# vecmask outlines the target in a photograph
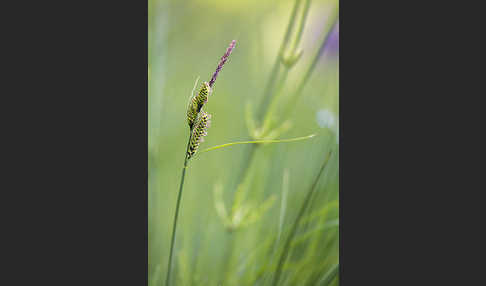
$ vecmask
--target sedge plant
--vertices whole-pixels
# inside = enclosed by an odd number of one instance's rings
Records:
[[[281,143],[299,141],[309,139],[315,136],[315,134],[289,139],[277,139],[259,140],[232,142],[211,147],[198,152],[200,144],[203,142],[211,121],[211,115],[203,110],[203,107],[207,102],[212,93],[215,81],[224,64],[226,63],[236,44],[236,40],[233,40],[220,60],[215,72],[209,82],[203,82],[198,93],[194,93],[194,88],[186,110],[187,120],[189,128],[189,135],[187,144],[179,189],[177,197],[175,213],[173,222],[169,255],[167,266],[166,285],[170,285],[171,270],[172,266],[174,249],[178,218],[186,172],[190,160],[198,154],[230,146],[244,144],[258,144]],[[244,210],[245,216],[238,215],[243,219],[236,221],[234,216],[226,219],[231,222],[226,225],[230,228],[235,229],[242,225],[247,225],[259,218],[259,216],[249,212],[255,209],[254,208]],[[260,209],[265,211],[271,203],[267,202]]]
[[[177,227],[177,223],[179,210],[182,194],[185,176],[189,160],[194,156],[197,151],[199,146],[203,139],[207,134],[207,129],[209,128],[211,115],[207,113],[202,109],[204,104],[207,102],[212,91],[213,86],[218,75],[230,55],[236,44],[234,39],[230,44],[225,53],[221,58],[215,72],[209,82],[203,82],[203,83],[198,93],[192,96],[187,108],[187,119],[190,130],[187,144],[179,190],[177,199],[172,231],[169,256],[167,268],[166,285],[170,285],[170,278],[173,255],[174,246]]]

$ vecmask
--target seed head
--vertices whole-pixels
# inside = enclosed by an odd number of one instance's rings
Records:
[[[187,121],[192,133],[187,152],[188,159],[190,159],[196,152],[201,142],[203,142],[203,137],[207,135],[207,130],[210,124],[210,120],[211,116],[202,110],[203,106],[208,100],[208,98],[212,91],[212,88],[217,77],[222,68],[235,46],[236,42],[234,39],[230,44],[225,53],[221,58],[219,63],[209,83],[207,82],[203,82],[202,86],[197,94],[193,95],[189,102],[187,109]]]
[[[207,135],[207,129],[209,128],[211,115],[203,111],[201,111],[197,116],[192,133],[192,137],[189,145],[188,154],[188,158],[190,159],[196,152],[200,144],[200,143],[204,141],[203,137]]]
[[[211,91],[211,89],[208,83],[207,82],[203,82],[203,83],[200,90],[198,94],[194,95],[191,99],[188,105],[187,111],[187,115],[188,123],[190,128],[193,128],[194,123],[198,114],[201,110],[204,104],[208,101],[208,97]]]

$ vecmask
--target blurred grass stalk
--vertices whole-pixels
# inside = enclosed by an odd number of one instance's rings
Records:
[[[276,59],[271,72],[269,80],[264,90],[264,95],[259,114],[259,117],[262,118],[267,109],[273,89],[276,80],[280,70],[280,60],[289,43],[293,28],[295,27],[297,12],[302,0],[296,0],[292,12],[283,41],[281,45]],[[229,275],[230,262],[233,252],[233,244],[234,236],[233,238],[230,231],[228,239],[229,241],[224,256],[224,267],[222,284],[225,284]],[[256,150],[259,144],[253,144],[249,147],[250,149],[249,154],[246,159],[241,172],[238,178],[238,182],[235,189],[238,189],[242,184],[246,176]],[[300,26],[302,31],[306,19],[307,13],[304,13]],[[236,204],[234,195],[232,198],[232,205]],[[306,0],[307,3],[310,3],[310,0]],[[253,136],[253,139],[260,139]],[[296,46],[297,42],[293,45]]]
[[[337,23],[338,11],[338,5],[332,8],[332,12],[324,30],[324,36],[320,46],[313,58],[300,83],[295,91],[285,105],[283,113],[278,116],[283,120],[275,120],[277,107],[282,105],[282,90],[290,70],[301,58],[302,52],[299,48],[310,6],[311,0],[305,0],[302,15],[298,24],[298,29],[291,48],[289,46],[292,33],[297,22],[297,13],[302,3],[302,0],[296,0],[293,8],[284,38],[279,50],[268,81],[264,91],[262,102],[259,109],[256,122],[253,119],[252,111],[246,114],[252,118],[247,120],[249,129],[250,136],[255,140],[266,139],[272,139],[290,128],[290,122],[282,119],[289,117],[304,88],[308,82],[325,48],[332,30]],[[233,189],[239,189],[247,177],[255,155],[255,151],[262,144],[252,144],[249,148],[248,154],[242,166],[240,173],[237,178],[237,182]],[[274,284],[278,282],[282,265],[285,260],[291,240],[296,231],[293,229],[287,239],[286,246],[280,260],[277,274]],[[229,242],[223,258],[230,260],[232,256],[233,249],[233,244]],[[224,261],[225,265],[223,284],[228,276],[229,261]],[[309,197],[304,203],[301,208],[303,212],[306,208]],[[274,122],[284,122],[279,126],[274,128]],[[292,228],[296,228],[299,222],[300,218],[299,216],[296,222]],[[277,80],[283,67],[283,71],[278,82]],[[235,196],[232,196],[232,204],[234,205]],[[234,240],[230,235],[228,239]],[[256,128],[257,123],[260,127]],[[310,195],[313,192],[311,188]]]
[[[310,189],[307,193],[306,197],[300,209],[296,219],[285,242],[284,247],[277,265],[272,285],[276,286],[279,281],[283,265],[287,258],[291,247],[291,243],[296,233],[296,231],[305,212],[312,196],[315,191],[317,184],[327,165],[332,154],[330,151],[322,166],[319,172]]]
[[[296,0],[285,36],[281,46],[271,74],[265,90],[256,123],[253,118],[249,119],[249,134],[256,140],[265,138],[265,136],[271,134],[275,136],[282,132],[287,130],[289,126],[289,121],[284,121],[285,118],[289,117],[295,105],[312,74],[326,46],[331,31],[337,23],[338,11],[338,5],[335,6],[331,15],[330,20],[326,22],[326,27],[323,39],[319,48],[298,87],[291,97],[285,105],[283,113],[279,116],[282,120],[275,120],[277,106],[282,106],[281,101],[282,89],[290,69],[295,65],[300,58],[302,52],[298,50],[304,28],[311,0],[306,1],[303,14],[299,25],[299,29],[290,54],[284,55],[289,42],[291,33],[296,22],[296,16],[301,0]],[[250,150],[241,170],[240,174],[237,178],[237,182],[235,189],[239,186],[246,176],[256,150],[261,144],[255,144],[250,146]],[[283,65],[284,71],[280,81],[275,88],[275,82],[279,74],[281,65]],[[278,127],[273,129],[275,121],[284,123]],[[251,109],[247,117],[252,117]],[[260,127],[256,128],[257,123]]]

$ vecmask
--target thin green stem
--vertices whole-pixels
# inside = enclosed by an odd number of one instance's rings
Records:
[[[332,153],[330,152],[324,162],[316,178],[307,194],[305,199],[300,209],[296,219],[285,242],[283,250],[278,263],[272,285],[276,286],[279,280],[284,263],[287,258],[289,253],[290,247],[293,237],[294,237],[301,220],[310,201],[310,199],[315,191],[317,184],[327,164]]]
[[[286,105],[286,107],[282,113],[282,118],[286,118],[294,108],[297,101],[308,81],[313,73],[318,62],[323,53],[329,39],[332,29],[337,25],[338,21],[337,19],[338,15],[338,11],[337,6],[336,8],[332,15],[331,14],[332,25],[328,24],[329,26],[321,44],[319,49],[315,55],[309,67],[305,73],[303,78],[295,92]]]
[[[290,40],[290,37],[294,26],[297,13],[301,0],[296,0],[293,8],[284,39],[280,47],[275,61],[271,73],[270,78],[264,90],[263,100],[260,106],[259,113],[258,111],[257,117],[259,121],[263,119],[265,113],[268,107],[275,82],[280,69],[281,58]]]
[[[171,240],[169,257],[167,269],[166,282],[166,286],[170,286],[170,278],[172,262],[174,245],[175,244],[175,240],[177,225],[179,209],[182,195],[184,181],[185,179],[185,175],[189,159],[188,152],[193,133],[191,128],[189,137],[186,149],[183,170],[182,168],[182,173],[180,185],[177,199],[176,206],[175,214],[173,223]]]
[[[337,19],[336,19],[338,15],[337,10],[336,10],[334,14],[332,16],[333,21],[331,22],[332,24],[328,29],[326,34],[318,51],[315,55],[312,61],[312,63],[309,67],[303,79],[301,85],[301,89],[306,84],[315,69],[316,65],[317,65],[318,61],[322,55],[326,46],[330,36],[333,29],[337,24]]]
[[[296,0],[290,17],[284,38],[278,52],[277,57],[272,68],[269,80],[264,90],[263,98],[260,107],[259,111],[257,115],[257,121],[260,125],[268,110],[274,86],[279,74],[281,62],[281,58],[289,43],[292,32],[295,25],[296,17],[301,0]],[[251,163],[257,147],[261,144],[254,144],[249,147],[247,157],[242,167],[240,174],[237,178],[237,185],[245,178],[247,173],[250,168]],[[307,16],[307,12],[309,3],[306,3],[306,7],[304,13],[297,37],[300,40],[303,28],[303,24]]]
[[[270,104],[266,111],[265,116],[263,120],[263,130],[267,131],[272,128],[271,124],[271,120],[274,119],[273,115],[276,111],[277,106],[281,105],[281,99],[283,95],[282,91],[285,84],[285,80],[286,80],[290,70],[291,66],[284,65],[284,72],[277,86],[276,92],[273,96]],[[291,54],[295,55],[297,51],[300,41],[302,37],[310,5],[311,0],[307,0],[304,5],[304,9],[303,14],[300,20],[298,29],[297,34],[292,46]]]
[[[301,0],[296,0],[292,11],[284,38],[279,50],[271,72],[270,78],[265,88],[261,105],[257,117],[257,123],[262,124],[265,117],[268,117],[269,107],[274,89],[280,69],[281,62],[281,58],[289,43],[292,32],[295,25],[297,12],[301,2]],[[250,168],[251,163],[257,147],[261,144],[256,144],[249,147],[248,155],[238,179],[237,185],[245,178],[247,173]],[[297,34],[296,42],[294,40],[294,50],[295,50],[302,35],[310,4],[310,0],[307,0]],[[286,72],[283,77],[285,79],[278,84],[283,86],[283,82],[286,78],[288,73],[289,68],[285,68]]]
[[[281,58],[289,43],[293,28],[294,29],[296,17],[301,0],[296,0],[291,14],[285,35],[272,68],[269,80],[264,90],[262,102],[257,114],[257,124],[262,124],[263,120],[266,116],[273,92],[274,87],[277,80],[280,69],[281,62]],[[262,144],[250,144],[244,163],[236,182],[235,189],[244,181],[247,176],[251,166],[257,149]],[[301,23],[297,38],[300,40],[303,28],[303,24]],[[307,17],[307,13],[305,10],[302,22],[305,22],[305,18]],[[232,196],[232,201],[234,201],[234,196]],[[294,42],[296,46],[299,43]]]
[[[305,4],[304,5],[304,11],[300,23],[299,21],[299,26],[297,34],[293,44],[292,52],[295,53],[298,47],[298,45],[300,42],[303,32],[306,20],[310,6],[310,4],[311,0],[307,0]]]

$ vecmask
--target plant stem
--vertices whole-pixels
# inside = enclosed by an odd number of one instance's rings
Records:
[[[277,266],[276,273],[274,277],[272,285],[276,286],[279,280],[284,263],[289,253],[291,241],[295,234],[301,219],[303,216],[317,185],[318,182],[327,164],[332,153],[330,151],[322,166],[312,186],[308,192],[304,201],[300,209],[296,219],[285,242],[284,247]]]
[[[296,0],[294,5],[284,38],[277,55],[277,57],[274,63],[269,80],[264,90],[263,98],[257,116],[257,121],[259,124],[263,124],[263,120],[268,110],[275,83],[276,83],[279,74],[281,62],[281,58],[290,41],[291,34],[294,26],[295,26],[296,17],[301,0]],[[256,149],[261,145],[259,144],[252,144],[249,148],[242,168],[237,178],[236,184],[234,188],[236,190],[239,184],[243,182],[248,174],[250,168],[255,154]],[[310,0],[308,0],[307,3],[299,30],[297,38],[300,41],[305,19],[307,17],[307,13]],[[294,44],[294,50],[298,43],[297,40]],[[232,196],[232,205],[234,200],[234,196]],[[288,74],[286,73],[285,78]],[[230,245],[231,249],[232,245]]]
[[[177,224],[179,209],[181,199],[182,195],[184,180],[189,158],[188,155],[189,146],[191,141],[193,132],[192,128],[191,128],[189,137],[186,149],[183,170],[182,168],[182,173],[180,185],[177,199],[176,206],[175,214],[173,224],[171,240],[169,257],[167,269],[166,282],[166,286],[170,286],[170,278],[172,261],[174,245],[175,243],[175,239]]]
[[[290,40],[290,37],[293,29],[298,8],[300,4],[301,0],[296,0],[294,5],[284,38],[279,50],[271,72],[271,75],[269,80],[264,91],[263,100],[260,106],[259,113],[258,111],[257,118],[261,121],[268,107],[273,88],[279,72],[280,66],[280,61],[283,54]]]
[[[257,121],[261,124],[268,111],[275,83],[276,83],[280,69],[280,60],[290,41],[291,34],[296,22],[296,16],[302,0],[296,0],[294,5],[284,38],[279,50],[271,72],[270,78],[265,88],[262,102],[260,106],[259,112],[257,115]],[[256,150],[260,144],[250,145],[247,157],[239,176],[237,178],[236,188],[244,179],[249,169]],[[297,35],[297,41],[294,42],[294,50],[295,50],[299,40],[300,41],[310,2],[310,0],[307,0],[306,4]],[[283,77],[286,78],[288,72],[288,68],[286,68],[286,72]],[[283,82],[279,83],[283,85]]]
[[[311,63],[298,87],[296,91],[292,97],[286,105],[286,107],[282,113],[281,118],[285,118],[289,115],[291,110],[293,110],[298,99],[303,90],[311,76],[319,60],[323,53],[328,41],[333,28],[337,25],[338,21],[337,18],[338,14],[336,10],[331,16],[333,20],[332,25],[328,29],[323,40],[319,49],[315,55]]]
[[[299,24],[299,28],[295,39],[293,43],[292,53],[294,53],[297,51],[298,45],[301,39],[303,32],[306,20],[310,6],[310,4],[311,0],[307,0],[305,4],[304,5],[304,11],[301,20]]]
[[[296,0],[290,17],[284,38],[278,52],[277,57],[274,63],[269,80],[264,90],[263,98],[257,116],[257,122],[261,124],[268,110],[274,87],[277,80],[280,69],[281,62],[281,58],[289,43],[293,29],[295,25],[297,13],[302,0]],[[242,169],[237,179],[236,187],[245,178],[251,164],[255,151],[260,144],[256,144],[249,147],[248,154]],[[301,38],[305,21],[309,7],[310,0],[307,0],[297,35],[298,41],[294,41],[294,51]]]

